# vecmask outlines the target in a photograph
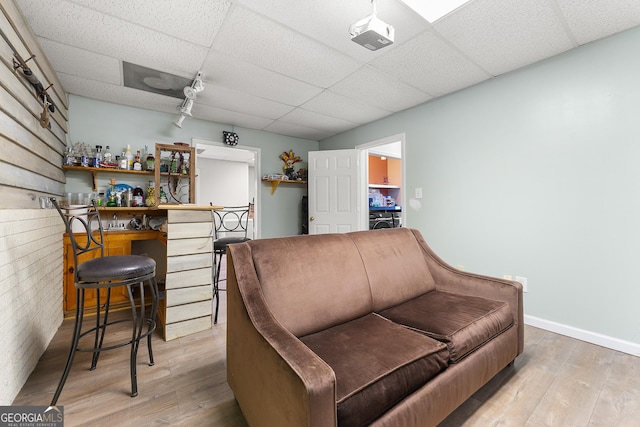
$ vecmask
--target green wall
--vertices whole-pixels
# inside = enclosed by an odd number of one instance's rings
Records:
[[[428,242],[447,261],[471,271],[502,277],[505,273],[527,277],[529,292],[525,294],[525,313],[531,316],[634,343],[640,343],[640,279],[637,273],[640,254],[640,60],[640,28],[636,28],[566,53],[320,142],[322,149],[348,148],[402,132],[406,134],[406,170],[407,198],[412,199],[416,186],[423,189],[423,199],[405,202],[408,226],[420,229]]]
[[[169,144],[180,141],[190,143],[192,138],[200,138],[213,141],[221,141],[223,130],[231,130],[231,126],[192,118],[184,121],[182,130],[172,125],[177,115],[109,103],[71,95],[69,111],[69,141],[73,143],[79,141],[92,145],[110,145],[114,154],[130,144],[133,150],[147,145],[151,148],[156,143]],[[261,238],[299,234],[301,217],[300,213],[301,199],[306,193],[306,186],[281,185],[273,196],[270,193],[270,185],[260,182],[259,187],[261,198],[260,214],[261,218]],[[306,168],[307,152],[318,149],[318,141],[288,137],[262,131],[235,127],[235,131],[240,135],[240,145],[261,148],[261,174],[281,173],[283,163],[279,158],[280,153],[291,149],[305,161],[297,165]],[[76,173],[67,173],[67,191],[73,192],[90,191],[90,179],[86,176]],[[228,185],[229,183],[220,182],[207,185]]]

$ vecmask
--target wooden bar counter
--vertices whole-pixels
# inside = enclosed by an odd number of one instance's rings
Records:
[[[156,278],[161,286],[162,297],[158,313],[159,326],[166,341],[211,328],[212,323],[213,273],[213,225],[212,210],[221,209],[217,206],[183,205],[168,205],[151,208],[101,208],[101,215],[106,223],[114,212],[119,216],[128,214],[158,216],[166,216],[167,221],[160,231],[150,230],[127,230],[105,231],[105,256],[132,254],[132,247],[143,241],[160,241],[162,250],[147,254],[156,260],[158,266]],[[76,292],[73,275],[73,254],[69,237],[66,232],[63,239],[64,249],[64,308],[66,316],[73,316],[76,304]],[[112,307],[128,307],[128,296],[123,286],[121,290],[112,291]],[[86,298],[86,309],[89,313],[95,309],[96,300],[95,295],[88,294]],[[76,234],[80,242],[87,237]]]

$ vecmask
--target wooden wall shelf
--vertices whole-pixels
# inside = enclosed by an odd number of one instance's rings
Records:
[[[301,184],[306,185],[308,181],[298,180],[283,180],[269,179],[265,179],[267,180],[263,180],[263,182],[269,182],[271,185],[271,194],[272,196],[275,192],[277,188],[280,183],[297,184]]]

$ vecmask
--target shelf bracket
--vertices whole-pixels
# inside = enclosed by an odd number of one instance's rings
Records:
[[[98,182],[97,171],[93,171],[93,170],[91,171],[93,191],[94,193],[98,191]]]
[[[273,196],[280,182],[281,181],[276,180],[272,180],[271,182],[270,180],[271,188],[271,195]]]

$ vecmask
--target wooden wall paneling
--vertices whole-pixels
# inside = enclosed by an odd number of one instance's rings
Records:
[[[213,226],[212,222],[204,223],[179,223],[174,225],[169,218],[168,231],[168,239],[177,239],[194,238],[211,235]]]
[[[180,322],[166,325],[165,330],[165,340],[169,341],[201,331],[206,330],[211,328],[211,321],[210,316],[193,319]]]
[[[167,290],[172,289],[210,284],[213,282],[211,268],[198,268],[200,269],[195,269],[183,271],[169,272],[166,276],[166,282],[165,287]]]
[[[206,253],[202,254],[196,254],[168,257],[167,260],[167,273],[179,271],[196,269],[201,268],[208,268],[213,266],[212,257],[210,253]]]
[[[42,104],[22,85],[18,81],[7,76],[11,71],[2,66],[5,64],[0,64],[0,94],[0,108],[9,115],[14,117],[24,126],[41,137],[54,149],[61,155],[63,154],[66,146],[66,132],[58,125],[54,121],[50,121],[50,129],[41,128],[39,121],[42,110]],[[55,138],[46,137],[49,134]],[[37,125],[37,129],[33,127]]]
[[[166,320],[168,324],[174,323],[206,316],[210,319],[209,317],[212,313],[212,307],[211,300],[204,301],[170,307],[166,307]]]
[[[65,121],[67,120],[68,103],[67,96],[62,84],[48,60],[45,54],[41,49],[34,34],[31,29],[26,23],[20,11],[12,1],[6,2],[0,2],[0,8],[6,17],[11,17],[10,22],[13,29],[18,34],[22,44],[29,46],[28,54],[24,58],[28,57],[32,54],[37,55],[31,62],[35,62],[34,71],[36,68],[40,75],[46,76],[48,81],[55,84],[52,88],[61,105],[60,105]]]
[[[50,178],[61,183],[65,183],[65,176],[63,171],[57,166],[43,159],[32,152],[21,146],[14,141],[10,141],[0,134],[0,144],[4,147],[0,152],[0,163],[3,162],[15,165],[16,166]]]
[[[171,223],[184,223],[195,222],[212,223],[212,213],[208,210],[204,211],[182,210],[168,210],[168,221]]]
[[[207,237],[207,238],[176,239],[169,239],[167,242],[167,256],[171,256],[187,254],[207,253],[211,253],[212,249],[212,239]]]
[[[169,307],[187,304],[203,301],[211,301],[211,296],[213,292],[213,288],[211,284],[208,285],[177,289],[166,290],[166,305]]]
[[[6,185],[43,192],[49,194],[59,195],[64,193],[64,183],[53,180],[28,170],[26,170],[10,164],[4,164],[0,163],[0,183]]]

